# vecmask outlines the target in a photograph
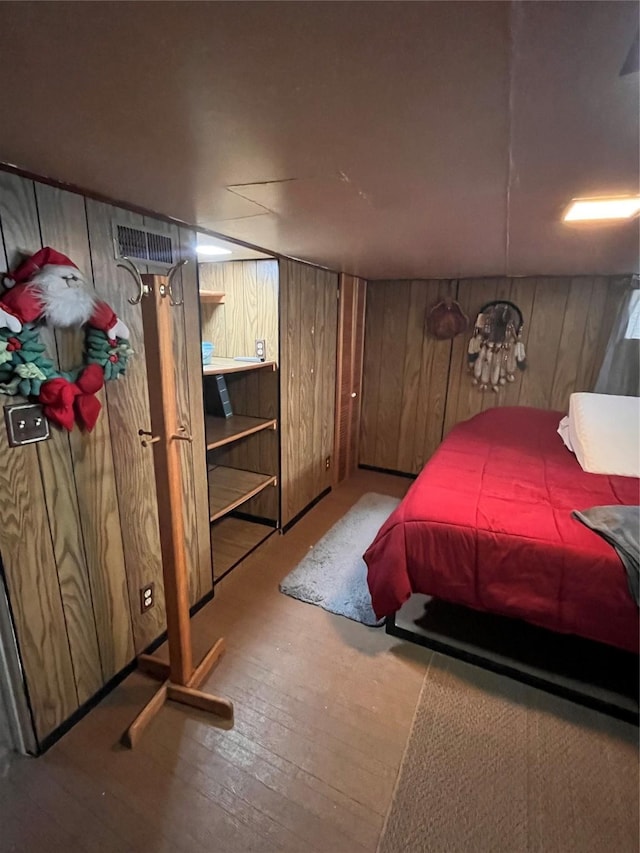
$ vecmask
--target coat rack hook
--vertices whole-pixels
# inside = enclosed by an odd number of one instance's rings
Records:
[[[188,263],[188,259],[182,259],[172,266],[169,270],[167,275],[168,281],[168,287],[170,299],[170,304],[175,307],[183,305],[184,301],[183,294],[183,287],[181,279],[180,282],[180,294],[179,299],[175,299],[173,291],[174,279],[179,270]]]
[[[152,432],[148,430],[139,429],[138,432],[139,436],[145,436],[149,437],[141,440],[141,444],[143,447],[147,447],[162,440],[160,436],[153,436]]]
[[[135,297],[129,298],[128,301],[131,305],[136,305],[140,303],[143,297],[149,293],[149,289],[147,285],[145,285],[137,268],[130,258],[122,256],[116,260],[116,265],[129,273],[134,279],[138,288],[138,292]]]

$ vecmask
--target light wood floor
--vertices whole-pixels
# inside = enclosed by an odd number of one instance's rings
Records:
[[[227,637],[228,653],[208,683],[210,689],[233,699],[237,713],[233,730],[213,728],[205,716],[170,704],[164,709],[133,753],[118,747],[119,735],[155,689],[153,684],[135,673],[40,759],[15,758],[0,779],[0,851],[182,851],[232,853],[280,851],[328,853],[374,851],[388,807],[430,652],[387,636],[382,629],[370,629],[279,594],[278,583],[332,525],[367,490],[402,496],[409,480],[362,471],[327,497],[285,536],[274,535],[218,585],[215,599],[193,619],[196,658],[221,634]]]

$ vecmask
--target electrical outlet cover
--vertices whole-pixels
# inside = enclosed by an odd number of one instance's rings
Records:
[[[9,445],[15,447],[46,440],[50,437],[49,423],[44,414],[42,406],[35,404],[16,404],[4,406]]]
[[[140,607],[141,613],[145,613],[153,607],[155,603],[154,587],[155,587],[154,583],[150,583],[140,589]]]

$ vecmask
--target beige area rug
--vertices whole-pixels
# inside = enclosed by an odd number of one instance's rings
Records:
[[[638,853],[638,728],[460,661],[435,654],[424,682],[391,805],[378,849],[382,853],[568,853]]]

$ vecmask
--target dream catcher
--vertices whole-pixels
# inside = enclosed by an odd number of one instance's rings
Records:
[[[513,303],[501,299],[485,304],[476,318],[474,332],[468,346],[468,365],[473,374],[472,382],[484,391],[491,387],[494,392],[498,392],[501,385],[514,381],[517,369],[524,370],[526,366],[525,348],[522,341],[523,319],[520,309]]]

